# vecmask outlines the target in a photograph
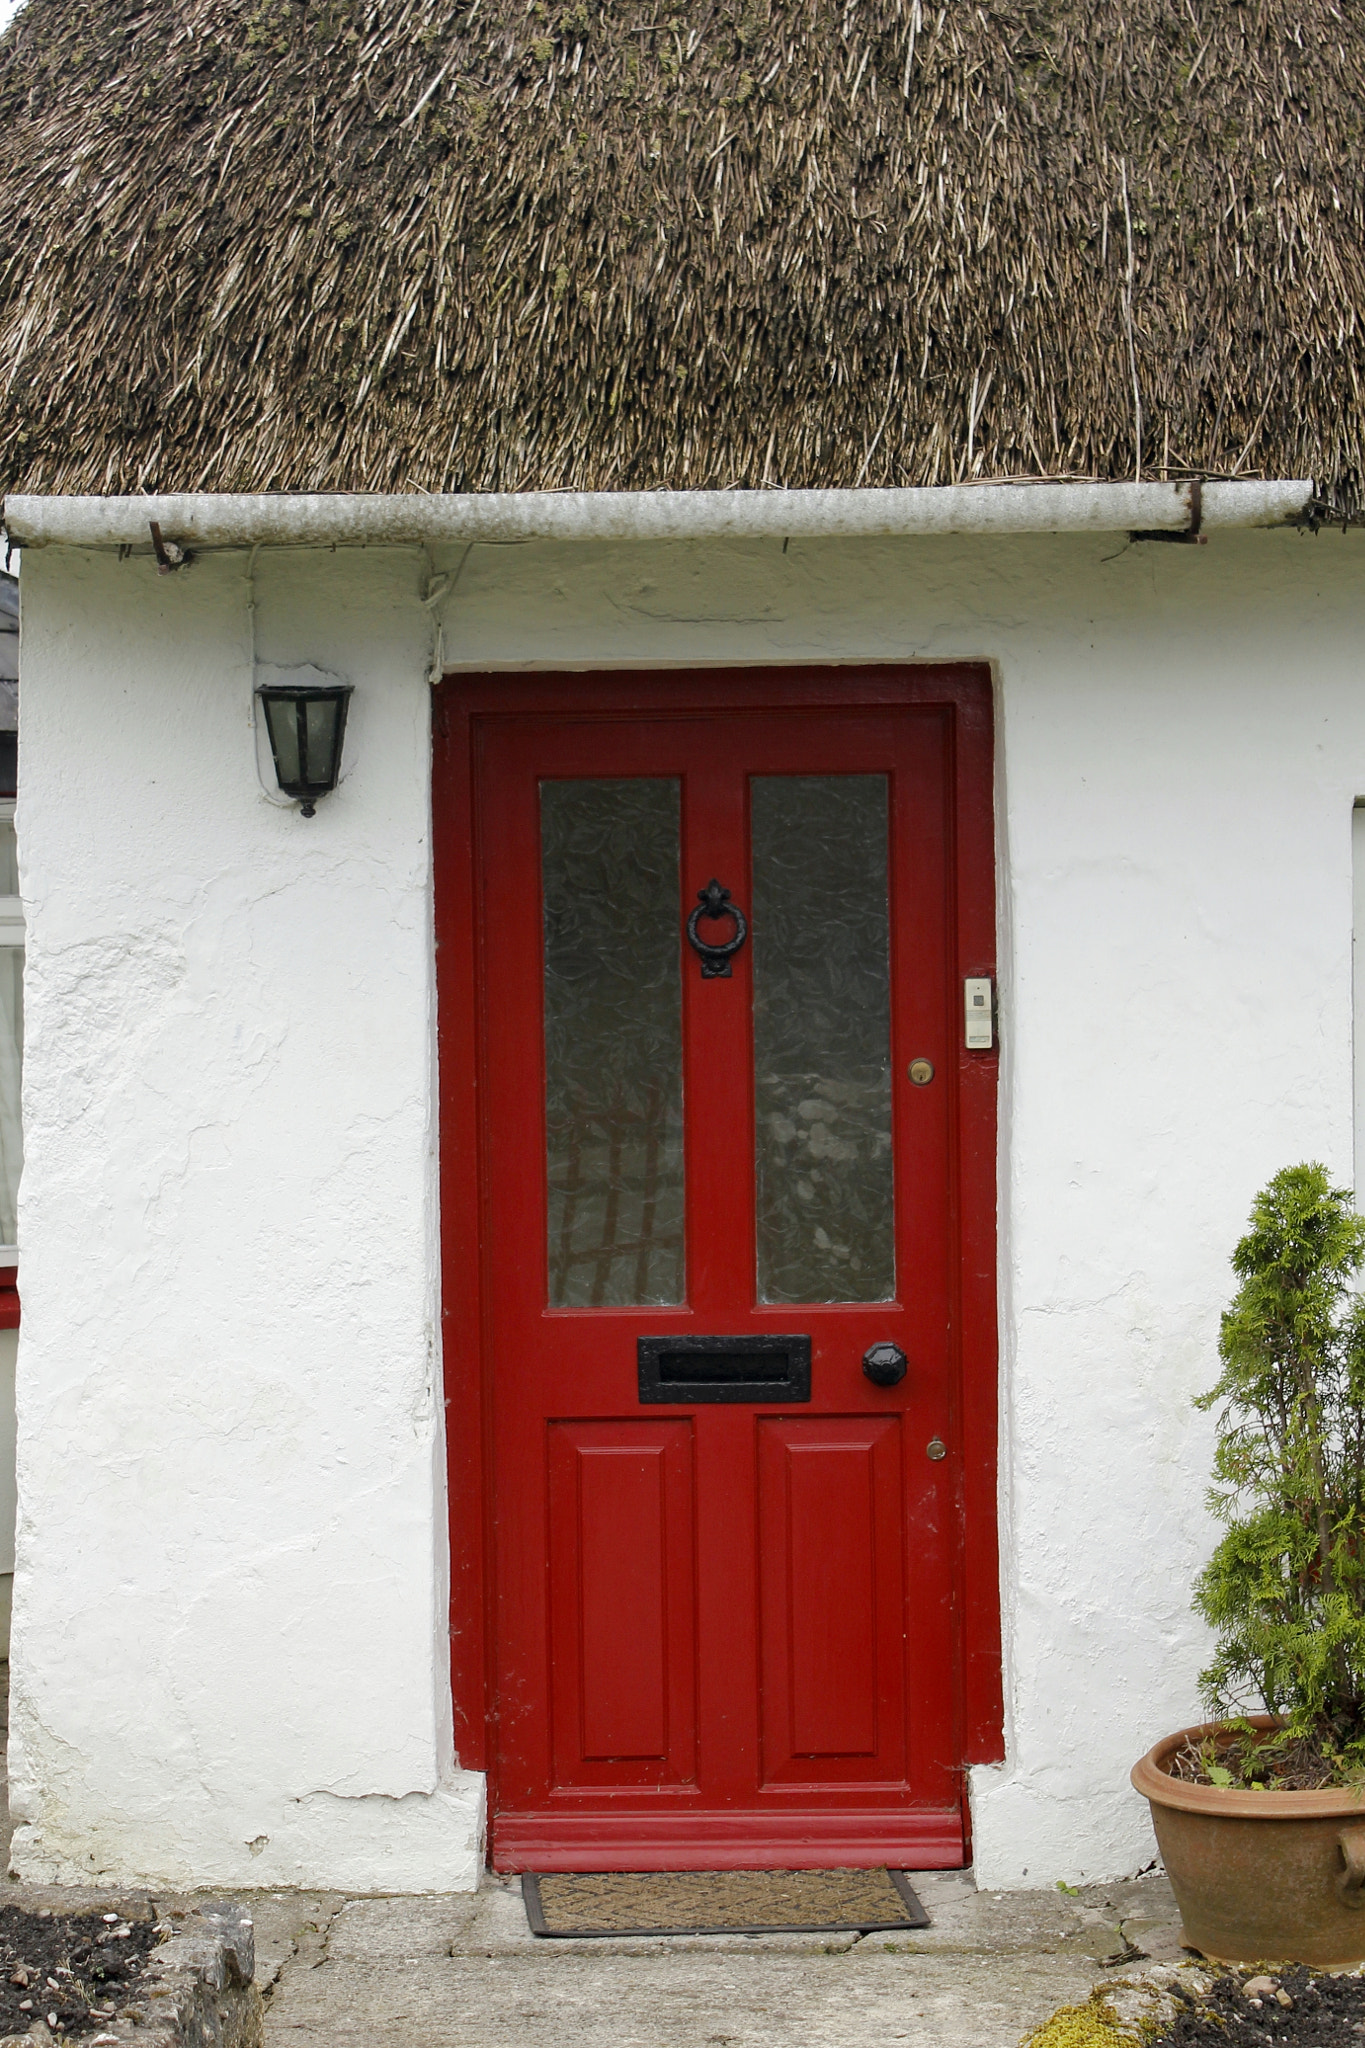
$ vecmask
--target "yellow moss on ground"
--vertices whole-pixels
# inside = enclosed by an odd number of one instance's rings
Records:
[[[1091,1997],[1085,2004],[1061,2006],[1037,2029],[1024,2038],[1020,2048],[1131,2048],[1136,2038],[1132,2030],[1121,2025],[1112,2007],[1101,1999]]]

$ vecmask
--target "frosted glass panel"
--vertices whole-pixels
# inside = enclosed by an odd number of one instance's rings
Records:
[[[676,779],[546,781],[541,785],[547,1107],[549,1298],[554,1307],[673,1305],[684,1300],[679,834],[680,790]]]
[[[891,1299],[895,1291],[891,1103],[887,781],[885,776],[755,777],[752,782],[753,917],[758,1293],[763,1302],[859,1302]]]

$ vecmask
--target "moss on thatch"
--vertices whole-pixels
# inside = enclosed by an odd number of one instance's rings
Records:
[[[1355,514],[1362,500],[1361,313],[1365,306],[1365,12],[1342,0],[412,0],[31,0],[0,45],[0,486],[33,491],[608,488],[929,484],[993,476],[1314,475],[1337,513]]]

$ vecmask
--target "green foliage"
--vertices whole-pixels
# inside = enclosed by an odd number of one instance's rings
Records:
[[[1241,1284],[1220,1326],[1221,1378],[1199,1406],[1220,1409],[1210,1508],[1227,1529],[1196,1584],[1195,1605],[1217,1632],[1217,1652],[1200,1681],[1206,1704],[1218,1716],[1243,1707],[1252,1688],[1270,1712],[1287,1716],[1293,1735],[1315,1732],[1348,1768],[1365,1760],[1365,1303],[1351,1284],[1365,1259],[1365,1225],[1347,1192],[1332,1188],[1323,1166],[1303,1165],[1281,1170],[1255,1200],[1248,1230],[1232,1256]]]

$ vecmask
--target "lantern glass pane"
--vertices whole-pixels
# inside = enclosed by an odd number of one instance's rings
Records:
[[[302,780],[298,741],[297,708],[294,701],[275,698],[262,698],[279,784],[283,789],[297,784]]]
[[[320,789],[329,789],[334,785],[337,773],[336,736],[341,701],[335,697],[306,700],[303,707],[305,726],[305,778],[310,786]]]

